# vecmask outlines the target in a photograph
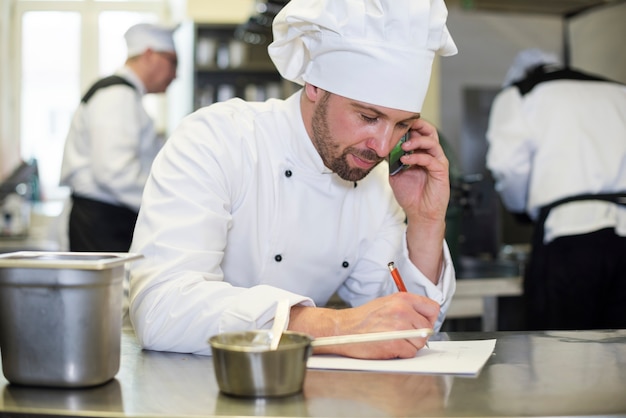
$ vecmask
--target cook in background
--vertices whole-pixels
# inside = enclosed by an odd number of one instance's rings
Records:
[[[130,278],[130,318],[141,345],[148,349],[209,354],[208,337],[221,332],[271,327],[277,301],[287,298],[292,306],[288,329],[320,336],[441,326],[455,288],[455,273],[444,238],[446,210],[450,194],[447,160],[438,141],[436,129],[420,118],[435,53],[451,55],[457,51],[445,25],[447,11],[443,1],[383,0],[291,0],[273,21],[274,40],[268,52],[282,75],[304,87],[286,100],[271,99],[258,104],[236,98],[201,109],[184,119],[156,159],[145,190],[131,250],[146,257],[132,266]],[[374,343],[323,347],[329,352],[364,358],[412,357],[426,342],[421,338]],[[385,158],[409,129],[412,134],[403,149],[414,152],[402,161],[413,166],[390,178]],[[392,260],[402,273],[408,292],[398,293],[387,266]],[[352,308],[338,310],[321,308],[336,291]]]
[[[497,96],[492,106],[487,136],[489,142],[487,165],[493,174],[497,189],[506,208],[511,212],[528,216],[535,224],[531,255],[524,286],[529,329],[626,328],[626,281],[623,276],[626,269],[626,133],[626,86],[597,76],[561,66],[556,55],[537,49],[520,51],[505,78],[504,88]]]
[[[138,24],[130,28],[125,34],[128,51],[128,57],[124,66],[113,75],[100,80],[93,85],[84,96],[73,118],[65,145],[60,184],[69,186],[72,191],[72,207],[69,218],[69,246],[71,251],[128,251],[130,245],[143,190],[153,159],[164,143],[155,130],[154,123],[143,107],[142,98],[146,93],[163,93],[176,76],[177,58],[173,38],[175,28],[149,24]]]

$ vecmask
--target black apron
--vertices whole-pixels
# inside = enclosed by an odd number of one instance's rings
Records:
[[[571,202],[582,201],[605,201],[624,206],[626,206],[626,192],[617,192],[619,193],[595,194],[582,194],[561,199],[541,208],[533,231],[530,261],[525,273],[524,282],[524,295],[526,302],[526,311],[527,325],[529,329],[546,329],[543,325],[544,319],[548,317],[548,305],[546,294],[545,271],[546,265],[544,237],[545,231],[545,222],[551,210],[558,206]]]
[[[126,252],[130,249],[135,225],[138,214],[133,210],[126,207],[107,203],[72,194],[72,207],[69,220],[69,241],[70,251],[85,252]]]

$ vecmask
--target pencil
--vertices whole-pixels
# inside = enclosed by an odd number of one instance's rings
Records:
[[[395,267],[394,262],[389,262],[388,265],[392,277],[397,287],[400,292],[407,292],[407,290],[397,268]]]
[[[394,262],[389,262],[388,265],[389,270],[399,292],[407,292],[407,290],[404,284],[404,282],[400,274],[398,269],[395,266]],[[429,348],[428,341],[426,341],[425,346]]]

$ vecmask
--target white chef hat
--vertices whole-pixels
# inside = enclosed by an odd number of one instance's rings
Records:
[[[283,77],[301,85],[307,82],[330,92],[362,102],[413,112],[420,112],[429,85],[432,63],[436,53],[446,56],[455,54],[457,49],[446,27],[447,10],[443,0],[292,0],[278,13],[273,22],[274,41],[268,47],[269,55]]]
[[[523,79],[528,71],[540,65],[560,65],[560,61],[556,54],[542,50],[538,48],[530,48],[521,51],[517,54],[505,77],[504,81],[502,85],[505,87]]]
[[[128,57],[140,55],[148,49],[158,52],[169,52],[176,53],[173,36],[174,32],[179,26],[169,26],[145,23],[141,23],[133,26],[128,29],[124,36],[126,40],[128,52]]]

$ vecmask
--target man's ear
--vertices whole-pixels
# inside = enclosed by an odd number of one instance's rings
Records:
[[[304,89],[308,100],[312,102],[316,102],[321,96],[323,90],[319,88],[318,87],[308,83],[305,83]]]

